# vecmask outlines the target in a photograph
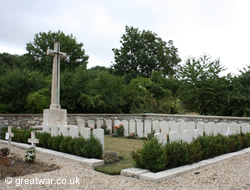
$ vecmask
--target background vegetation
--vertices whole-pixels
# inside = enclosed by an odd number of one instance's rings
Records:
[[[50,105],[50,89],[51,83],[52,57],[46,55],[46,50],[53,47],[54,42],[59,41],[61,45],[61,51],[66,52],[69,57],[61,62],[61,105],[71,113],[162,113],[181,114],[189,112],[195,112],[199,114],[210,115],[243,116],[250,116],[250,67],[243,68],[239,75],[234,76],[230,73],[226,76],[222,76],[223,67],[218,60],[205,55],[198,57],[189,57],[181,63],[177,49],[172,41],[165,42],[152,31],[141,31],[137,28],[127,26],[124,34],[121,38],[121,47],[113,49],[115,63],[109,68],[97,66],[93,68],[87,69],[88,58],[83,47],[83,43],[78,43],[73,35],[65,35],[62,31],[35,34],[34,41],[26,44],[27,53],[21,56],[4,53],[0,53],[0,113],[40,113]]]

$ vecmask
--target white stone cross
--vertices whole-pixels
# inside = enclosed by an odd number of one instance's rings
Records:
[[[8,127],[8,132],[6,134],[5,139],[8,140],[8,144],[9,154],[11,154],[11,138],[15,136],[13,135],[15,134],[11,133],[11,128],[13,127],[9,126]]]
[[[60,43],[58,42],[57,41],[54,45],[54,50],[47,49],[47,55],[53,56],[53,63],[52,78],[51,95],[51,102],[50,109],[60,109],[60,57],[64,58],[68,58],[67,57],[66,53],[60,52]]]
[[[39,143],[39,139],[36,139],[35,136],[35,131],[31,131],[31,138],[28,139],[28,142],[31,143],[32,147],[35,148],[35,144],[38,144]]]

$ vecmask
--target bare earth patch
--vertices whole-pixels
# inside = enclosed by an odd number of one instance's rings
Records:
[[[52,171],[60,168],[61,167],[54,165],[56,164],[48,164],[40,162],[29,163],[18,157],[19,156],[14,155],[14,164],[11,166],[7,166],[3,164],[0,164],[0,179],[3,179],[7,177],[11,177],[22,176],[35,173],[40,173]]]

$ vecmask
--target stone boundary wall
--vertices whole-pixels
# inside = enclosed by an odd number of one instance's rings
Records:
[[[222,122],[230,123],[235,121],[237,124],[246,123],[250,124],[250,117],[235,117],[213,116],[209,116],[187,115],[161,114],[68,114],[67,119],[68,125],[78,125],[77,119],[82,119],[86,122],[89,120],[94,120],[96,124],[97,120],[111,120],[113,125],[115,120],[121,120],[119,121],[125,120],[129,121],[130,120],[141,121],[143,124],[145,120],[147,120],[152,122],[156,120],[160,122],[163,121],[169,122],[173,121],[178,122],[196,122],[194,123],[202,122],[206,123],[211,122],[217,123]],[[32,126],[41,126],[43,121],[43,114],[0,114],[0,129],[5,126],[11,126],[25,128],[29,128]]]

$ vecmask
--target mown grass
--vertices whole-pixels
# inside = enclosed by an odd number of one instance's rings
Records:
[[[97,171],[112,175],[118,175],[122,169],[129,168],[134,166],[133,163],[132,157],[130,153],[134,150],[140,148],[138,147],[142,147],[144,141],[143,140],[129,139],[118,137],[112,137],[109,135],[105,135],[105,151],[114,151],[119,155],[117,156],[122,157],[122,160],[121,161],[110,165],[106,165],[102,166],[96,168]]]

